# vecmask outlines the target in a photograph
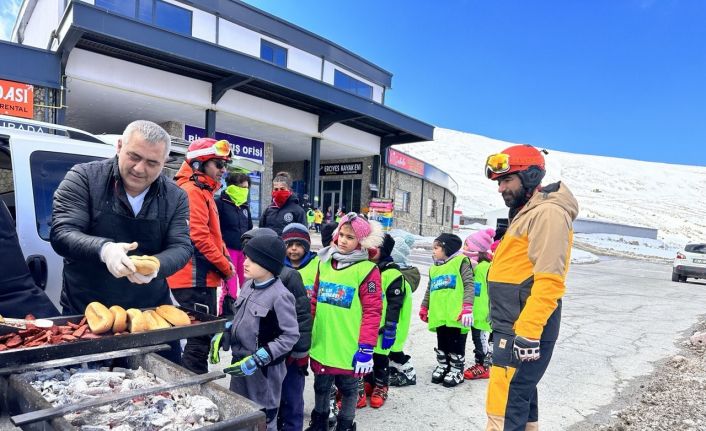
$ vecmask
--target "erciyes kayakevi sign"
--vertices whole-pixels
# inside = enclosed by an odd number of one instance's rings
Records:
[[[358,175],[362,174],[363,170],[363,162],[348,162],[346,163],[332,163],[320,164],[320,176],[348,175]]]

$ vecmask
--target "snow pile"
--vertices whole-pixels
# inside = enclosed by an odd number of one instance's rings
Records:
[[[636,237],[625,236],[610,234],[575,234],[574,239],[575,243],[584,248],[603,251],[609,254],[629,257],[642,258],[655,258],[671,260],[676,256],[677,248],[666,244],[662,241]]]
[[[572,248],[571,257],[571,263],[579,264],[583,264],[596,263],[600,261],[600,258],[594,254],[590,252],[575,248]]]
[[[659,238],[671,246],[680,247],[689,242],[706,242],[706,200],[702,198],[706,193],[706,167],[667,164],[615,158],[568,153],[550,150],[547,159],[547,176],[544,182],[565,181],[579,201],[581,217],[626,224],[659,228]],[[451,175],[459,183],[458,206],[466,215],[481,216],[487,212],[503,207],[503,203],[497,191],[497,184],[485,178],[483,168],[487,155],[501,151],[512,143],[448,129],[436,128],[433,146],[428,142],[400,145],[399,149],[434,165]]]

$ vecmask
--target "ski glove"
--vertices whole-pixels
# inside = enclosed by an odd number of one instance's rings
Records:
[[[461,322],[463,326],[468,328],[472,327],[473,323],[473,308],[472,304],[464,303],[461,311],[457,319],[457,320]]]
[[[100,260],[105,263],[108,270],[115,278],[119,278],[127,276],[136,272],[135,266],[129,258],[126,252],[134,250],[138,247],[138,242],[126,243],[107,242],[101,247],[100,254]]]
[[[395,342],[396,336],[397,322],[386,322],[383,328],[381,328],[379,332],[382,336],[381,344],[381,348],[384,350],[390,349]]]
[[[231,341],[231,335],[232,321],[228,321],[225,325],[225,329],[224,331],[213,336],[210,343],[209,360],[210,364],[216,364],[220,362],[220,351],[221,347],[224,351],[228,351],[230,349]]]
[[[357,376],[361,376],[372,372],[374,363],[373,362],[373,347],[368,344],[359,344],[359,350],[355,354],[353,358],[352,364],[354,368],[354,374]]]
[[[236,362],[224,369],[224,372],[235,377],[240,377],[249,376],[255,373],[258,368],[262,368],[270,363],[272,359],[268,352],[264,348],[260,348],[252,355],[246,357]]]
[[[428,322],[428,308],[423,306],[420,309],[419,315],[420,319],[424,322]]]
[[[540,359],[540,340],[536,340],[527,338],[520,336],[516,336],[514,342],[513,347],[513,351],[516,358],[520,361],[534,361]]]

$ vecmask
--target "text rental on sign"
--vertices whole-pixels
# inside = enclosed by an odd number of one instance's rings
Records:
[[[0,113],[7,115],[25,118],[33,118],[33,86],[27,84],[10,81],[0,80]]]

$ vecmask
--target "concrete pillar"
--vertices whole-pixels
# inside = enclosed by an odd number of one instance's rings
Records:
[[[320,153],[321,139],[316,137],[312,137],[311,144],[311,150],[309,164],[308,187],[309,202],[315,207],[320,207],[319,196],[319,190],[320,178],[319,174],[320,158]]]

